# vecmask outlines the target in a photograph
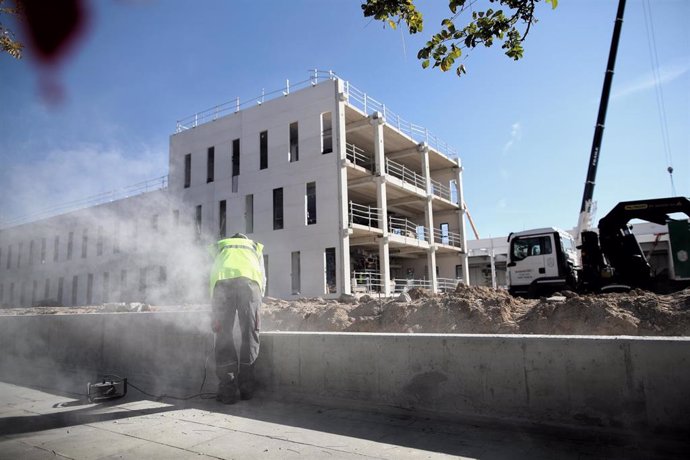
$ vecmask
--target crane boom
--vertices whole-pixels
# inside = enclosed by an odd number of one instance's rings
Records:
[[[581,232],[591,227],[591,220],[592,204],[595,182],[603,135],[608,104],[614,72],[615,64],[622,26],[626,0],[619,0],[614,28],[605,76],[591,151],[586,179],[576,233],[576,237],[579,242]]]

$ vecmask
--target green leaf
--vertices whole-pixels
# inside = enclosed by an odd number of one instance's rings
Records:
[[[422,68],[425,69],[429,66],[430,63],[428,59],[427,59],[422,62]]]

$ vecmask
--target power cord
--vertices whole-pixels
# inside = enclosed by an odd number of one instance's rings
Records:
[[[207,351],[205,361],[202,382],[199,391],[199,393],[187,396],[176,396],[167,394],[157,395],[148,392],[140,388],[131,382],[131,380],[127,379],[127,385],[138,391],[146,396],[153,398],[159,402],[165,399],[184,400],[188,400],[196,398],[205,399],[215,399],[216,395],[215,393],[203,392],[203,388],[206,382],[207,376],[207,369],[208,363],[212,350],[215,349],[215,334],[214,336],[214,346]],[[104,374],[102,378],[116,378],[122,381],[123,378],[114,374]]]

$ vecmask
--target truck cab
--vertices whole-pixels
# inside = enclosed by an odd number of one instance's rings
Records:
[[[575,241],[569,233],[554,227],[543,228],[512,233],[508,236],[509,249],[507,269],[509,289],[512,295],[535,296],[554,292],[560,289],[575,289],[577,282],[577,271],[580,266],[579,256],[575,246]]]

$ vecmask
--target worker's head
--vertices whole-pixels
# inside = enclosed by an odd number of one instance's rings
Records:
[[[247,236],[241,233],[236,233],[230,238],[237,238],[250,239]]]

